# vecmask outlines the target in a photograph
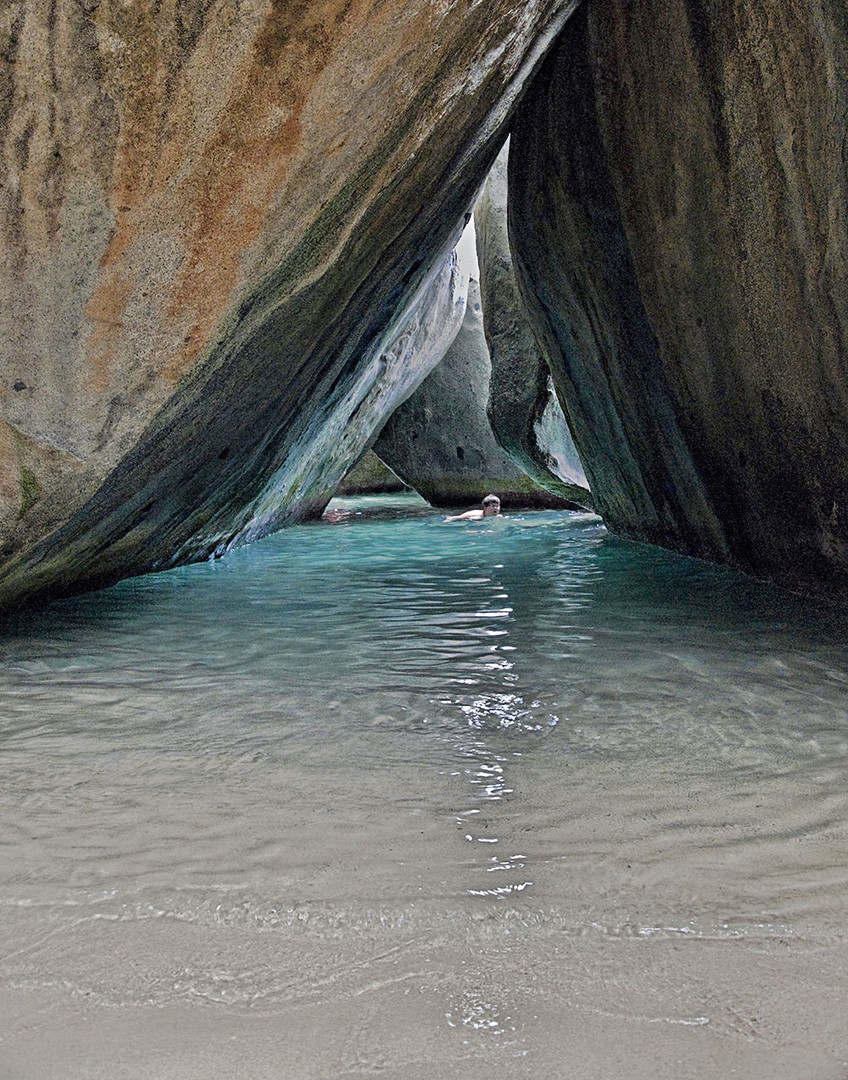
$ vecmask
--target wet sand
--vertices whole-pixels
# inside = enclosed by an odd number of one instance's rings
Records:
[[[395,1080],[728,1080],[848,1080],[848,664],[845,622],[734,574],[607,538],[595,518],[549,514],[504,519],[467,534],[408,500],[370,517],[368,500],[345,503],[348,525],[302,527],[217,564],[139,580],[23,620],[0,650],[0,1080],[320,1080],[375,1076]]]
[[[841,1080],[848,1075],[845,1028],[848,957],[844,943],[812,946],[801,943],[613,940],[513,940],[506,927],[494,924],[484,933],[423,940],[400,933],[296,949],[283,942],[230,931],[216,933],[160,922],[146,926],[81,927],[55,977],[67,987],[0,993],[0,1067],[7,1080],[115,1080],[126,1077],[135,1080],[318,1080],[375,1075],[396,1080],[494,1080],[525,1076],[551,1080],[571,1076],[589,1080]],[[187,974],[205,979],[196,1003],[120,1004],[93,1001],[70,987],[92,983],[91,956],[97,956],[97,983],[113,991],[128,979],[150,986],[152,998]],[[254,968],[262,982],[271,967],[282,999],[271,1007],[222,1004],[228,977],[244,978]]]

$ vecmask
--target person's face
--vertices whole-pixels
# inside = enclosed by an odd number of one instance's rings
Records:
[[[491,516],[499,514],[500,507],[499,503],[486,503],[483,507],[483,516]]]

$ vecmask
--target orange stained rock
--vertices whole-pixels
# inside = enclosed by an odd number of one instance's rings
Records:
[[[406,84],[429,71],[444,44],[439,25],[444,19],[461,17],[449,6],[422,4],[419,9],[378,0],[269,0],[251,41],[244,40],[224,22],[223,8],[211,8],[191,54],[175,64],[166,35],[156,32],[156,9],[143,1],[111,17],[111,25],[127,44],[127,60],[112,74],[121,91],[121,125],[111,198],[117,219],[111,242],[101,261],[101,280],[86,313],[97,325],[89,340],[93,389],[103,390],[112,368],[138,363],[141,358],[122,355],[122,320],[132,289],[133,265],[157,232],[166,233],[181,248],[182,262],[168,284],[165,317],[170,327],[157,339],[172,343],[148,361],[174,384],[193,366],[215,335],[239,288],[245,252],[282,227],[268,219],[294,175],[319,154],[328,163],[329,186],[312,206],[311,214],[347,180],[352,163],[345,138],[356,124],[360,87],[343,83],[349,69],[362,79],[367,121],[369,87],[394,81],[384,125],[370,132],[372,144],[409,104]],[[325,125],[326,146],[314,145],[315,131],[304,140],[303,111],[328,93],[315,87],[332,61],[331,100],[321,107],[319,125]],[[402,158],[421,141],[422,131],[408,134],[396,152]],[[301,235],[309,223],[292,207],[291,236]],[[298,205],[300,190],[292,187],[292,202]],[[203,96],[205,112],[198,113],[198,93]]]
[[[21,504],[20,477],[20,461],[13,430],[8,423],[0,419],[0,520],[16,515]]]
[[[182,346],[162,373],[174,383],[192,366],[216,330],[237,288],[242,255],[261,235],[276,197],[283,188],[293,159],[304,147],[301,117],[314,83],[332,56],[335,38],[356,7],[361,17],[370,5],[344,0],[319,5],[275,0],[246,60],[215,134],[205,143],[196,165],[180,184],[180,203],[195,210],[184,235],[186,252],[168,312],[169,319],[189,320],[190,330],[185,334]],[[163,183],[179,171],[180,163],[174,152],[163,157],[159,175]]]
[[[85,315],[90,327],[88,347],[90,378],[88,383],[93,391],[101,393],[108,387],[114,360],[123,336],[125,310],[135,283],[116,269],[106,268],[104,277],[86,307]]]

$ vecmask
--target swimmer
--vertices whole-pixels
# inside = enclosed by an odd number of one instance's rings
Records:
[[[488,494],[482,501],[482,509],[477,509],[468,511],[459,515],[450,516],[444,519],[447,522],[462,520],[478,520],[486,517],[499,515],[500,511],[500,501],[498,497],[492,494]]]

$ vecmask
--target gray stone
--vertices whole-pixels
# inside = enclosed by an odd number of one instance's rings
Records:
[[[336,490],[335,495],[345,497],[374,494],[395,493],[409,490],[407,486],[381,461],[373,451],[368,450],[343,479]]]
[[[513,268],[507,227],[507,143],[500,153],[488,177],[474,210],[484,327],[491,363],[491,376],[488,394],[488,415],[494,437],[514,462],[540,486],[589,509],[593,504],[585,474],[553,386],[548,365],[532,333]]]
[[[147,4],[116,0],[55,6],[19,0],[0,14],[0,529],[0,609],[96,587],[126,576],[201,558],[318,511],[339,463],[333,458],[323,479],[319,459],[375,373],[379,348],[438,268],[496,153],[520,91],[575,6],[576,0],[491,0],[486,5],[337,0]]]
[[[277,473],[245,511],[246,524],[228,540],[226,547],[242,544],[265,535],[278,525],[281,509],[296,491],[299,507],[309,506],[314,517],[323,511],[352,462],[358,460],[373,439],[374,431],[416,388],[446,353],[461,327],[466,307],[468,281],[458,266],[456,253],[452,251],[431,283],[426,283],[419,295],[372,349],[368,364],[362,364],[356,381],[342,382],[326,403],[326,414],[291,447]]]
[[[597,505],[609,526],[623,535],[726,563],[788,586],[848,597],[848,184],[843,151],[848,141],[848,13],[842,0],[744,0],[732,5],[675,0],[612,0],[582,6],[539,74],[514,123],[510,162],[510,224],[516,270],[539,339],[545,348]]]
[[[484,332],[478,282],[471,280],[463,325],[445,356],[412,396],[393,413],[374,445],[375,453],[400,477],[436,507],[460,507],[478,503],[489,491],[499,495],[503,506],[531,506],[564,507],[564,500],[531,480],[496,443],[485,411],[491,368]]]

